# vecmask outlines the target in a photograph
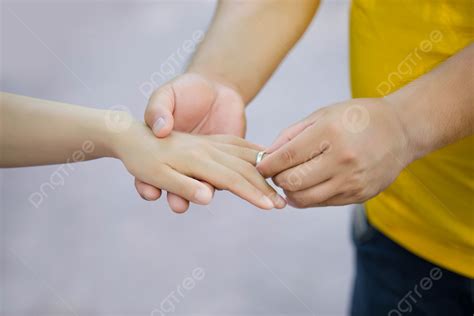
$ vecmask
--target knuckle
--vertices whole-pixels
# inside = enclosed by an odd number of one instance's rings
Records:
[[[351,164],[356,162],[357,160],[357,156],[355,152],[351,150],[344,150],[340,156],[341,162],[344,164]]]
[[[295,159],[296,155],[296,151],[292,148],[288,148],[284,150],[283,150],[279,156],[279,159],[283,164],[287,165],[291,165]]]

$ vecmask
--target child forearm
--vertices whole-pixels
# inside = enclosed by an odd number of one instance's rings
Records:
[[[142,181],[172,193],[178,193],[190,201],[201,204],[208,204],[212,198],[212,191],[197,179],[207,182],[217,188],[228,190],[261,208],[284,207],[285,203],[265,181],[252,165],[260,147],[235,137],[223,136],[206,137],[179,133],[174,133],[163,139],[158,139],[144,123],[132,119],[129,113],[99,110],[10,94],[1,93],[1,102],[0,167],[16,167],[80,161],[102,157],[114,157],[120,159],[130,173]],[[74,158],[75,153],[79,153],[79,159]]]
[[[85,154],[81,160],[86,160],[113,155],[110,149],[112,131],[107,128],[106,119],[112,114],[107,111],[83,107],[11,94],[1,92],[0,99],[1,118],[0,125],[0,167],[14,167],[51,164],[68,162],[73,159],[72,154],[85,146],[90,150],[81,150]],[[113,113],[119,115],[126,115],[124,114]]]

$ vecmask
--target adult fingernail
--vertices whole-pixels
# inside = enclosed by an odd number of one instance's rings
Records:
[[[273,200],[276,208],[280,209],[285,207],[287,203],[287,201],[279,195],[277,194],[275,194]]]
[[[212,198],[212,194],[209,189],[205,188],[201,188],[197,190],[194,196],[196,200],[196,203],[204,204],[208,204]]]
[[[153,133],[156,134],[165,126],[165,119],[163,117],[159,117],[155,122],[152,128]]]
[[[262,196],[261,201],[263,208],[267,209],[271,209],[274,208],[274,204],[269,197],[265,196]]]

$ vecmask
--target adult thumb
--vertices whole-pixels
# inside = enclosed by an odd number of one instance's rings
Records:
[[[173,129],[174,125],[174,120],[173,115],[175,107],[175,95],[173,89],[172,84],[166,84],[153,92],[149,100],[145,113],[145,122],[152,130],[156,137],[167,137]]]

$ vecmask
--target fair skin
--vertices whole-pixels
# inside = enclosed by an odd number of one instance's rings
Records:
[[[325,107],[283,131],[268,151],[269,155],[256,167],[266,177],[273,177],[275,183],[284,189],[289,203],[297,207],[339,205],[363,202],[384,190],[409,163],[433,151],[473,134],[474,119],[472,69],[474,45],[470,45],[432,71],[385,98],[358,99],[350,100]],[[203,80],[223,85],[234,91],[233,95],[247,105],[263,86],[287,53],[300,37],[310,22],[319,2],[314,0],[294,2],[277,1],[245,2],[221,1],[209,31],[191,63],[189,71]],[[175,122],[196,109],[184,102],[174,102],[172,107],[156,101],[160,93],[159,89],[150,102],[146,113],[147,123],[152,126],[158,117],[167,117],[173,115]],[[218,126],[218,120],[246,122],[241,118],[243,110],[235,117],[227,116],[223,117],[213,116],[215,112],[225,112],[199,104],[199,113],[193,112],[195,117],[206,118],[205,125]],[[166,129],[156,135],[163,138],[172,128],[173,120],[166,120]],[[355,111],[362,114],[362,121],[358,122],[349,114]],[[205,132],[228,132],[211,128]],[[176,82],[189,75],[185,74],[174,81]],[[186,124],[174,128],[183,129]]]
[[[243,137],[245,132],[245,123],[244,104],[240,96],[232,89],[223,84],[209,80],[197,74],[186,74],[158,89],[151,97],[145,115],[145,120],[148,125],[158,137],[166,137],[174,127],[175,130],[196,134],[225,134]],[[158,199],[161,195],[161,190],[135,178],[135,185],[141,196],[150,201]],[[189,206],[189,201],[168,191],[167,198],[171,209],[177,212],[185,212]],[[159,129],[161,119],[166,123]],[[229,117],[234,118],[229,121]]]
[[[275,1],[220,1],[210,28],[194,57],[186,73],[155,91],[149,101],[145,115],[145,121],[158,137],[166,137],[172,129],[199,134],[229,134],[243,137],[245,133],[245,106],[249,103],[272,74],[283,58],[303,34],[316,11],[319,1],[309,0],[293,1],[277,0]],[[147,196],[147,200],[156,200],[161,194],[161,190],[136,179],[135,184],[140,196]],[[173,194],[168,194],[168,201],[172,209],[186,210],[189,206],[189,202],[181,197]],[[159,131],[153,126],[162,125],[157,123],[161,117],[165,123]]]
[[[219,189],[228,190],[245,200],[262,209],[280,208],[285,206],[285,202],[265,181],[252,164],[260,147],[237,137],[222,135],[204,136],[173,132],[166,139],[158,139],[145,124],[135,120],[126,112],[100,110],[5,93],[1,93],[0,107],[2,115],[0,146],[1,150],[0,167],[16,167],[53,164],[70,162],[74,152],[84,147],[86,141],[91,149],[83,151],[83,160],[87,160],[106,157],[120,159],[128,171],[137,178],[169,192],[178,193],[188,200],[201,205],[210,203],[213,192],[207,183]]]

